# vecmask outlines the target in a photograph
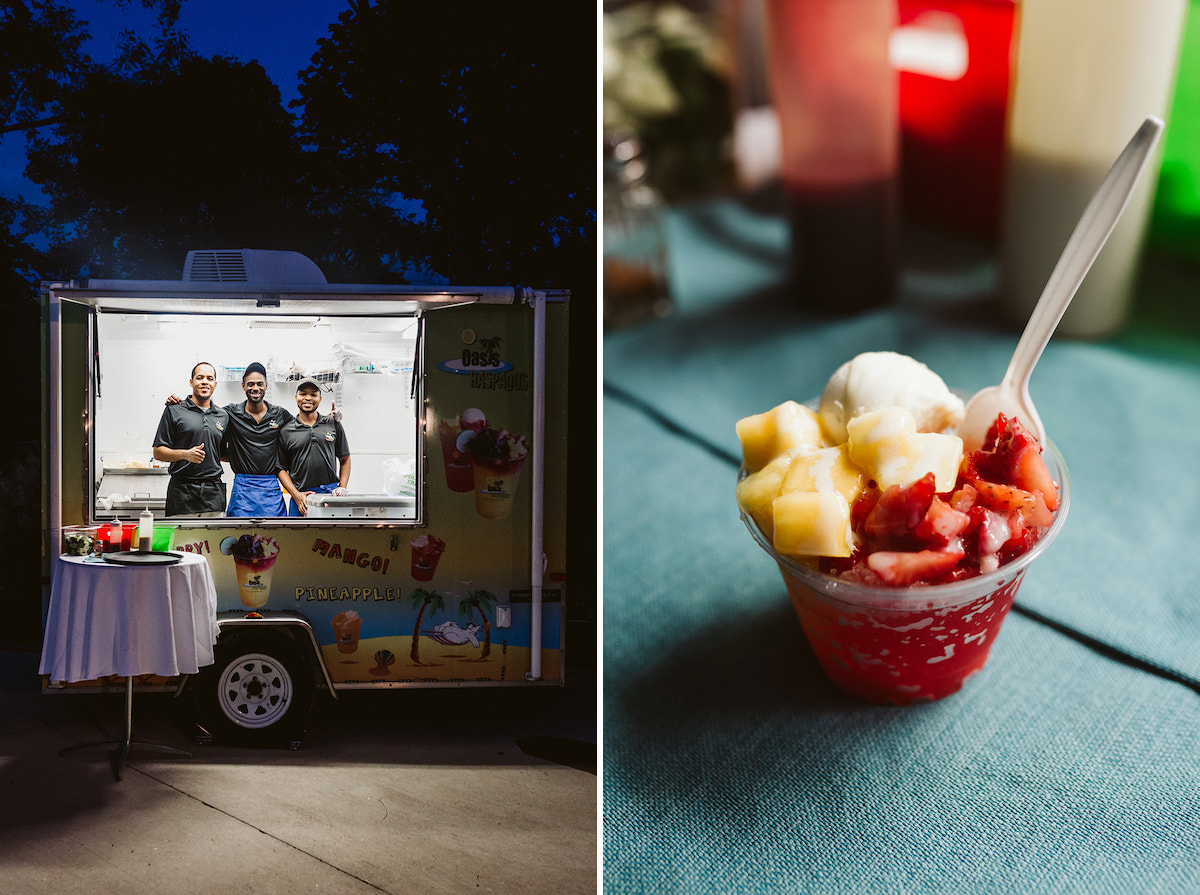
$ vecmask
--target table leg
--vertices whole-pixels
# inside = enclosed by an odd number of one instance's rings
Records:
[[[60,756],[83,751],[92,751],[100,747],[115,746],[110,755],[110,761],[115,779],[121,781],[124,766],[130,754],[135,751],[152,752],[192,757],[192,752],[168,746],[132,740],[133,676],[126,676],[125,699],[124,738],[120,740],[109,740],[80,744],[60,750]]]

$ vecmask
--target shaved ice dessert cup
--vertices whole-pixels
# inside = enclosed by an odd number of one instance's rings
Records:
[[[474,486],[474,480],[471,459],[457,449],[456,442],[462,431],[457,420],[441,420],[438,426],[439,437],[442,449],[447,486],[451,491],[463,493],[470,492]]]
[[[337,649],[341,653],[355,653],[358,648],[362,619],[356,611],[351,610],[338,613],[330,622],[334,631]]]
[[[746,513],[740,514],[755,541],[776,561],[805,635],[827,678],[847,692],[870,702],[903,705],[938,700],[957,692],[985,663],[1028,567],[1053,542],[1066,520],[1071,489],[1065,461],[1049,439],[1043,445],[1043,460],[1059,488],[1059,505],[1052,524],[1026,552],[992,572],[951,583],[904,587],[866,585],[827,574],[774,550],[771,540]],[[747,474],[743,466],[739,479]]]
[[[221,541],[220,552],[233,557],[239,589],[239,596],[244,606],[251,609],[260,609],[267,605],[270,593],[274,566],[278,558],[279,546],[275,538],[247,533],[237,538],[229,537]]]

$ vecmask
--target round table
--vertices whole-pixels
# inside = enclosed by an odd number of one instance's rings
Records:
[[[114,744],[113,771],[119,781],[125,759],[133,749],[191,755],[179,749],[131,741],[132,677],[144,674],[171,676],[194,673],[214,661],[213,647],[219,632],[216,615],[217,595],[207,560],[197,554],[180,553],[178,562],[170,565],[118,564],[96,557],[60,556],[54,567],[40,672],[53,681],[84,681],[115,674],[126,677],[126,726],[124,739],[71,747],[63,752]]]

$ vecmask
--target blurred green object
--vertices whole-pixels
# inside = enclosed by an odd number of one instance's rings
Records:
[[[173,532],[173,528],[155,526],[153,531],[152,546],[152,550],[157,551],[166,551],[170,549]]]
[[[1200,0],[1192,0],[1183,37],[1175,89],[1163,149],[1162,162],[1148,236],[1151,245],[1164,252],[1200,263]]]

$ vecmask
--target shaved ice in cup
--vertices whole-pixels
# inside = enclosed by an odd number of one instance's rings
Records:
[[[964,406],[925,365],[899,355],[874,352],[841,367],[820,399],[803,405],[790,401],[737,422],[744,458],[737,485],[738,509],[753,538],[776,562],[804,632],[827,677],[848,692],[869,701],[902,705],[945,698],[982,669],[1029,566],[1059,534],[1067,514],[1071,488],[1064,459],[1051,443],[1040,444],[1017,419],[998,414],[981,448],[967,451],[954,431]]]
[[[338,651],[345,654],[357,652],[362,619],[355,610],[347,610],[334,616],[331,622],[333,628]]]
[[[264,607],[269,600],[274,566],[278,557],[279,544],[273,537],[245,534],[237,538],[226,538],[221,545],[222,552],[233,556],[241,601],[247,608],[258,609]]]

